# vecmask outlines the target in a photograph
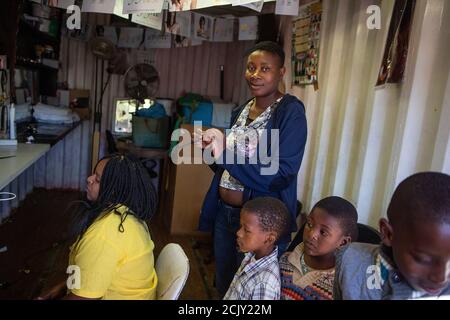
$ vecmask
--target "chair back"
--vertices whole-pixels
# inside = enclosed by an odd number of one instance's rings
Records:
[[[157,294],[156,300],[177,300],[179,297],[186,283],[189,273],[189,261],[184,251],[180,245],[174,243],[170,243],[163,248],[156,261],[155,269],[158,277]]]
[[[362,224],[358,223],[358,238],[356,242],[375,244],[380,244],[381,240],[380,233],[375,229],[367,225]],[[305,225],[304,223],[291,242],[286,251],[292,252],[297,245],[303,242],[303,234]]]

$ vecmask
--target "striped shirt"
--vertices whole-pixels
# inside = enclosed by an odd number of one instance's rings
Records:
[[[269,255],[255,261],[253,253],[247,253],[240,267],[236,273],[230,287],[225,295],[224,300],[280,300],[280,287],[281,289],[280,274],[278,260],[278,249],[276,246],[274,251]]]

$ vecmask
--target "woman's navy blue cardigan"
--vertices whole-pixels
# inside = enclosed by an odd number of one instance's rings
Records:
[[[279,199],[285,203],[289,210],[292,218],[292,231],[296,231],[297,178],[304,152],[307,136],[307,123],[303,103],[294,96],[287,94],[280,102],[268,123],[266,129],[279,129],[279,168],[277,173],[273,175],[261,175],[261,168],[271,166],[261,164],[259,160],[257,164],[216,164],[211,167],[215,172],[211,185],[205,197],[201,211],[199,225],[199,231],[213,231],[214,223],[217,212],[219,196],[219,185],[222,174],[225,169],[244,185],[244,203],[251,199],[264,196],[271,196]],[[233,111],[231,122],[233,126],[246,103]],[[268,139],[268,155],[271,155],[270,137]],[[225,162],[223,155],[217,163]],[[288,237],[284,237],[289,241]]]

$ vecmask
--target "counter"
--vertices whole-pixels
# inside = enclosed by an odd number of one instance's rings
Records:
[[[27,144],[19,143],[17,147],[16,156],[8,158],[0,159],[0,190],[4,189],[4,188],[38,160],[50,149],[50,144]]]
[[[20,203],[33,188],[60,189],[83,191],[86,185],[86,179],[90,171],[91,129],[89,121],[82,121],[73,125],[58,125],[38,123],[37,127],[38,133],[34,144],[24,144],[25,135],[26,123],[18,125],[18,138],[19,142],[16,157],[0,159],[0,191],[15,193],[18,197],[11,201],[0,202],[0,222],[9,217],[12,209],[18,207]]]

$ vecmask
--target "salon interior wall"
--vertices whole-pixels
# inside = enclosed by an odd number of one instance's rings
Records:
[[[380,217],[384,217],[391,195],[396,187],[403,179],[417,172],[432,170],[450,174],[450,0],[418,0],[412,25],[409,54],[403,83],[387,85],[383,88],[374,88],[382,59],[394,0],[324,0],[324,10],[319,68],[319,90],[315,92],[313,87],[291,87],[290,66],[285,81],[289,92],[299,97],[305,103],[308,122],[308,141],[298,181],[298,197],[303,202],[305,211],[309,211],[316,202],[325,196],[334,195],[342,196],[354,203],[358,210],[360,222],[376,226]],[[382,30],[369,30],[366,25],[368,5],[380,4],[382,15]],[[289,57],[291,39],[289,18],[284,20],[286,52]]]
[[[177,99],[185,92],[191,92],[212,97],[220,97],[220,66],[225,65],[224,101],[238,103],[246,100],[249,96],[249,92],[244,80],[244,64],[243,56],[246,49],[251,46],[252,41],[237,41],[228,43],[221,43],[205,42],[200,46],[186,48],[142,50],[147,51],[150,58],[159,72],[160,76],[160,87],[157,95],[161,98]],[[59,81],[66,81],[70,89],[89,89],[91,93],[91,101],[94,101],[95,59],[90,50],[88,42],[63,37],[61,43],[61,67],[59,75]],[[102,110],[102,135],[100,151],[100,156],[104,155],[107,149],[104,131],[112,128],[114,99],[126,97],[123,81],[124,77],[119,75],[113,75],[104,95]],[[109,25],[110,15],[98,14],[90,14],[82,13],[82,23],[86,22],[91,25]],[[107,74],[105,70],[105,82]]]

